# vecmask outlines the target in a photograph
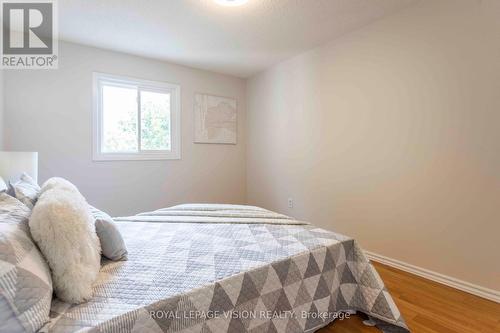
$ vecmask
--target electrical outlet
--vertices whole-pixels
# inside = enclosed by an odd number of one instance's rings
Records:
[[[293,208],[294,205],[293,198],[288,198],[288,208]]]

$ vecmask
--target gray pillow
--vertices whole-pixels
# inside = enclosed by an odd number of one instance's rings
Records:
[[[18,182],[11,184],[14,192],[14,196],[20,201],[30,208],[32,209],[38,198],[41,189],[39,185],[27,174],[23,173],[20,178]]]
[[[28,225],[28,220],[31,210],[15,198],[0,192],[0,332],[36,332],[48,321],[52,297],[52,282],[49,268],[45,260],[31,238]]]
[[[92,214],[96,220],[95,222],[96,232],[100,240],[102,252],[103,255],[109,259],[114,261],[127,260],[127,256],[128,252],[126,248],[125,243],[113,219],[107,214],[92,206],[90,206]]]

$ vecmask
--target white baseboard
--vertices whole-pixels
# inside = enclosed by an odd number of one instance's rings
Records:
[[[445,285],[498,303],[500,303],[500,291],[490,289],[464,281],[451,277],[416,266],[394,259],[383,256],[369,251],[364,251],[369,259],[401,270]]]

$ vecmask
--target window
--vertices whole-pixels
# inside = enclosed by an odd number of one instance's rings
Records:
[[[180,159],[180,86],[172,84],[120,77],[104,74],[94,73],[94,103],[93,126],[93,160],[139,160]]]

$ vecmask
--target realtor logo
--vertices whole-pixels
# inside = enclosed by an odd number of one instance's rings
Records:
[[[1,5],[2,29],[1,35],[2,37],[2,56],[1,67],[7,69],[46,69],[57,68],[57,48],[58,44],[56,32],[56,3],[50,0],[44,1],[34,1],[26,2],[15,0],[2,0]]]

